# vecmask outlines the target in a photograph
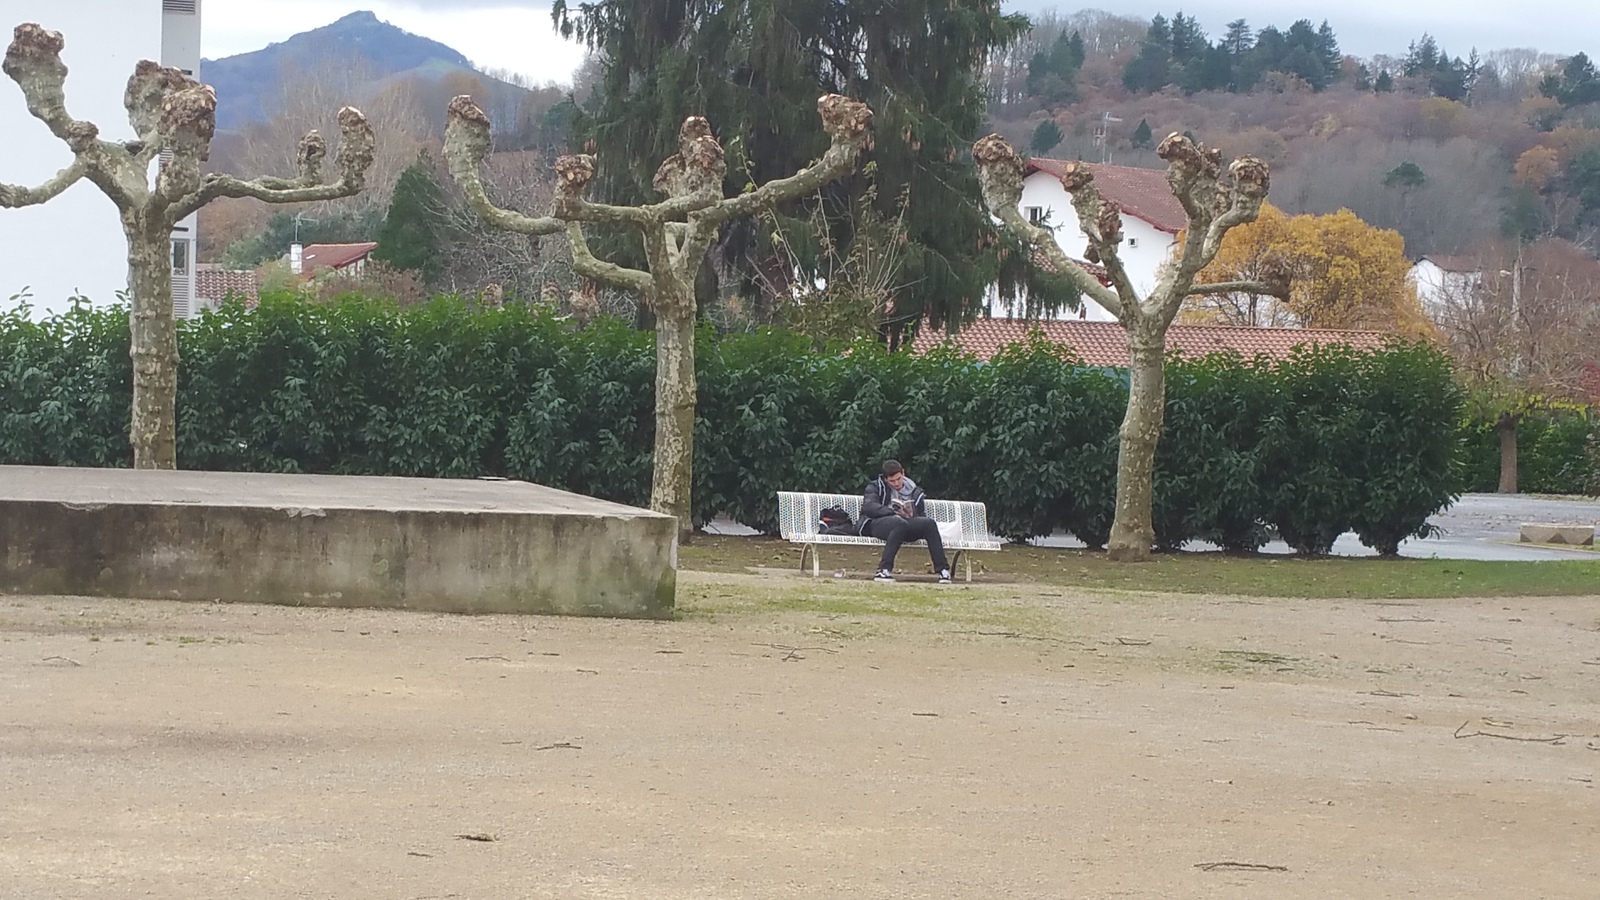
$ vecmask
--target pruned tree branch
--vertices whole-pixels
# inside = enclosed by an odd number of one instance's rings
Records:
[[[34,23],[24,23],[15,27],[13,40],[8,47],[0,70],[15,81],[23,91],[28,112],[44,123],[55,136],[67,143],[76,152],[98,138],[98,128],[91,123],[74,119],[65,108],[64,84],[68,69],[59,57],[65,41],[59,32],[49,31]]]
[[[580,223],[572,222],[567,225],[568,236],[572,246],[574,272],[593,281],[636,292],[648,302],[653,292],[653,282],[650,273],[624,267],[596,258],[590,251]]]
[[[372,163],[375,146],[373,131],[365,116],[357,108],[346,106],[338,114],[342,139],[335,159],[340,171],[339,181],[323,184],[321,166],[327,152],[326,141],[314,130],[302,139],[298,151],[299,177],[292,180],[269,177],[247,180],[224,174],[206,175],[199,189],[175,202],[173,206],[178,219],[214,200],[223,197],[248,197],[271,203],[292,203],[330,200],[355,195],[365,187],[365,174]],[[195,112],[193,126],[180,118],[178,123],[199,130],[206,122],[214,126],[214,95],[211,95],[212,108],[205,113]]]
[[[496,206],[488,197],[479,171],[492,146],[491,124],[486,114],[466,94],[453,97],[448,106],[445,151],[447,164],[452,175],[473,208],[491,225],[505,230],[532,236],[556,234],[566,228],[566,222],[550,216],[534,217]]]
[[[1130,363],[1128,406],[1119,435],[1116,510],[1107,548],[1112,559],[1134,561],[1149,560],[1154,539],[1153,510],[1154,461],[1165,412],[1164,358],[1167,332],[1186,295],[1254,290],[1277,295],[1277,284],[1249,281],[1194,285],[1195,276],[1216,256],[1227,230],[1257,218],[1269,183],[1267,166],[1249,156],[1233,162],[1224,181],[1220,154],[1175,133],[1164,140],[1157,152],[1168,163],[1166,180],[1185,211],[1188,226],[1178,257],[1162,265],[1149,295],[1140,299],[1117,252],[1123,236],[1120,211],[1100,194],[1085,163],[1068,163],[1061,177],[1089,246],[1085,257],[1104,266],[1115,292],[1104,290],[1066,257],[1050,233],[1023,220],[1018,208],[1022,190],[1021,165],[1011,147],[996,134],[977,141],[973,150],[987,207],[1007,228],[1030,244],[1116,316],[1124,328]]]
[[[77,182],[84,176],[85,172],[82,162],[75,159],[73,163],[36,188],[0,184],[0,207],[17,208],[44,203],[58,195]]]
[[[1283,299],[1288,295],[1287,284],[1252,280],[1241,280],[1197,285],[1191,285],[1187,290],[1186,296],[1232,294],[1246,294],[1260,296],[1271,296]]]
[[[1120,318],[1124,310],[1118,293],[1106,287],[1066,255],[1050,231],[1027,221],[1020,213],[1019,206],[1022,189],[1022,164],[1009,144],[998,135],[989,135],[974,144],[973,154],[978,166],[980,186],[987,206],[992,214],[1036,251],[1041,253],[1062,276],[1070,279],[1080,291]]]
[[[265,178],[249,181],[226,175],[201,175],[215,131],[215,91],[181,71],[145,59],[136,64],[122,99],[137,138],[120,143],[101,140],[95,123],[73,119],[65,108],[64,86],[67,69],[60,56],[65,44],[61,35],[31,23],[17,25],[0,69],[20,86],[30,113],[41,121],[74,152],[73,163],[37,189],[0,186],[0,207],[46,202],[82,178],[94,183],[117,207],[128,247],[128,260],[133,397],[129,436],[135,468],[176,468],[175,408],[178,354],[172,292],[172,230],[178,221],[218,197],[252,197],[276,203],[344,197],[360,191],[375,148],[372,131],[362,113],[347,106],[339,115],[343,138],[338,155],[341,177],[334,185],[322,184],[320,165],[327,147],[314,133],[302,141],[298,179]],[[163,160],[153,188],[148,181],[149,166],[159,156]]]

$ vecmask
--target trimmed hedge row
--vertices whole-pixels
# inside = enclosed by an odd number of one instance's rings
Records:
[[[1559,410],[1532,414],[1518,424],[1518,490],[1528,493],[1561,494],[1600,493],[1600,460],[1590,459],[1586,447],[1591,438],[1600,443],[1600,415],[1584,410]],[[1493,492],[1498,489],[1500,465],[1499,439],[1492,422],[1471,422],[1464,429],[1463,468],[1465,489],[1475,492]]]
[[[446,298],[405,311],[359,298],[323,306],[270,296],[253,312],[233,306],[180,327],[179,460],[197,469],[461,477],[493,475],[525,479],[639,506],[648,499],[653,425],[653,336],[607,320],[584,329],[523,307],[478,312]],[[817,355],[805,338],[776,331],[719,337],[706,329],[698,343],[699,394],[694,510],[700,522],[720,513],[767,532],[776,530],[776,490],[854,491],[886,456],[902,459],[930,494],[985,501],[995,531],[1016,539],[1065,529],[1092,546],[1104,545],[1112,521],[1118,430],[1126,402],[1126,374],[1076,365],[1059,347],[1036,341],[983,364],[947,349],[920,356],[887,353],[869,343]],[[1357,353],[1342,347],[1307,350],[1280,364],[1222,356],[1170,365],[1166,425],[1156,463],[1155,508],[1158,543],[1169,549],[1198,538],[1235,550],[1258,549],[1272,526],[1302,553],[1323,553],[1348,529],[1382,552],[1427,529],[1426,518],[1456,495],[1461,400],[1444,355],[1424,344],[1396,344],[1381,353]],[[129,465],[126,433],[131,387],[124,311],[80,309],[37,323],[15,314],[0,319],[0,462],[104,466]]]

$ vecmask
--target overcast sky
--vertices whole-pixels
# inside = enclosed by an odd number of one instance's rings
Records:
[[[1160,12],[1169,16],[1179,9],[1194,17],[1214,39],[1227,21],[1245,17],[1254,28],[1272,24],[1285,29],[1294,19],[1329,20],[1345,52],[1361,56],[1403,53],[1409,41],[1428,31],[1451,53],[1464,57],[1474,45],[1481,51],[1509,47],[1529,47],[1566,56],[1579,51],[1600,56],[1600,4],[1592,0],[1525,0],[1508,6],[1501,0],[1343,0],[1339,3],[1273,2],[1266,0],[1201,0],[1180,5],[1144,1],[1110,4],[1119,14],[1145,18]],[[202,0],[204,55],[213,58],[251,51],[309,29],[325,25],[355,10],[371,10],[382,20],[453,47],[481,66],[520,72],[538,81],[566,81],[582,57],[580,48],[557,37],[551,25],[549,0],[273,0],[269,8],[259,0]],[[1006,0],[1007,9],[1029,13],[1052,8],[1065,13],[1085,6],[1048,0]]]

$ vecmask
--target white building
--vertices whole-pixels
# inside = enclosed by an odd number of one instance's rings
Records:
[[[1143,296],[1155,286],[1157,269],[1172,256],[1179,234],[1187,223],[1184,211],[1167,183],[1164,170],[1085,163],[1102,195],[1122,211],[1124,240],[1118,252],[1134,288]],[[1058,244],[1071,259],[1083,262],[1088,245],[1069,195],[1059,180],[1066,161],[1037,158],[1026,161],[1020,210],[1031,221],[1053,229]],[[1085,296],[1079,313],[1062,313],[1058,318],[1079,318],[1091,321],[1114,321],[1116,317]],[[1004,318],[1009,312],[992,292],[988,302],[990,315]]]
[[[1459,304],[1481,283],[1480,263],[1471,257],[1430,254],[1422,257],[1413,265],[1409,275],[1417,291],[1418,298],[1425,312],[1437,320],[1446,307],[1447,301],[1452,300]]]
[[[3,0],[0,39],[8,44],[13,27],[28,21],[61,33],[65,42],[62,58],[69,70],[65,85],[67,109],[75,118],[95,122],[103,139],[117,141],[135,137],[122,101],[126,83],[139,59],[152,59],[197,75],[200,58],[200,0]],[[115,206],[96,186],[84,179],[44,204],[19,209],[0,209],[0,303],[26,291],[37,313],[66,310],[72,296],[82,296],[97,304],[114,302],[127,285],[127,248]],[[71,163],[72,152],[27,110],[21,91],[9,78],[0,77],[0,134],[6,135],[6,152],[0,158],[0,182],[37,187]],[[195,216],[188,217],[173,231],[174,304],[177,315],[190,316],[194,285]]]

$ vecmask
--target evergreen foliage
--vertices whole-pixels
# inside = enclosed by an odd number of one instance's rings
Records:
[[[1590,458],[1587,449],[1591,436],[1600,440],[1600,410],[1571,408],[1539,409],[1524,416],[1517,425],[1517,461],[1519,490],[1527,493],[1546,494],[1591,494],[1600,496],[1600,456]],[[1474,416],[1463,428],[1463,489],[1475,492],[1495,492],[1499,485],[1501,458],[1499,438],[1493,420]]]
[[[1152,149],[1154,145],[1153,134],[1151,127],[1146,119],[1141,118],[1131,137],[1131,145],[1137,149]]]
[[[1480,66],[1475,50],[1466,62],[1458,57],[1451,57],[1430,34],[1424,34],[1421,38],[1411,43],[1400,71],[1406,77],[1424,79],[1432,95],[1456,101],[1465,100],[1475,84]]]
[[[1046,156],[1049,151],[1061,143],[1063,136],[1061,130],[1054,120],[1048,118],[1040,122],[1035,130],[1030,143],[1030,151],[1035,156]]]
[[[1213,45],[1195,19],[1178,12],[1170,21],[1158,14],[1153,20],[1136,56],[1125,65],[1122,81],[1126,88],[1137,93],[1153,93],[1175,83],[1189,94],[1204,91],[1249,91],[1271,71],[1295,75],[1320,92],[1340,78],[1343,57],[1332,28],[1325,20],[1319,27],[1304,19],[1296,21],[1285,31],[1269,26],[1254,33],[1245,19],[1229,22],[1222,37]]]
[[[841,244],[850,241],[847,213],[874,178],[885,216],[902,194],[909,205],[907,248],[900,263],[892,325],[912,324],[925,314],[935,325],[976,315],[987,287],[998,282],[1003,295],[1027,292],[1052,305],[1076,305],[1077,296],[1030,276],[1022,248],[996,232],[981,205],[967,151],[986,112],[981,72],[990,54],[1026,32],[1026,17],[1002,14],[998,3],[778,0],[749,4],[666,4],[637,0],[574,5],[556,0],[552,14],[563,33],[581,40],[604,60],[598,107],[579,118],[576,131],[600,160],[600,191],[610,203],[635,203],[650,196],[650,180],[660,160],[676,152],[678,127],[686,113],[704,115],[719,132],[728,155],[728,192],[791,175],[822,153],[827,139],[814,127],[816,97],[830,91],[864,101],[874,110],[876,140],[862,174],[830,185],[802,206],[827,212]],[[759,229],[735,223],[725,228],[719,248],[721,261],[741,274],[740,293],[759,294],[753,272],[775,260],[775,249]],[[781,214],[804,222],[807,210],[792,207]]]
[[[603,318],[585,329],[522,305],[478,311],[451,297],[403,310],[357,297],[320,305],[269,292],[255,311],[235,304],[180,325],[179,459],[188,467],[216,470],[525,479],[638,506],[647,502],[651,467],[654,352],[652,335]],[[1094,547],[1105,544],[1112,519],[1118,430],[1127,398],[1126,372],[1080,366],[1063,349],[1036,339],[982,364],[945,348],[922,356],[886,352],[873,342],[816,351],[804,336],[777,331],[718,336],[705,329],[697,339],[698,410],[694,497],[697,522],[723,513],[760,530],[775,531],[775,490],[854,491],[885,456],[907,461],[932,495],[984,501],[996,532],[1020,539],[1064,528]],[[1169,548],[1197,538],[1242,551],[1257,548],[1272,525],[1304,553],[1326,553],[1333,537],[1350,528],[1380,551],[1426,529],[1426,518],[1454,497],[1462,406],[1446,356],[1428,344],[1398,344],[1378,353],[1356,353],[1341,347],[1304,350],[1282,364],[1223,356],[1169,364],[1167,410],[1156,474],[1157,541]],[[81,307],[37,322],[22,311],[0,314],[0,463],[126,466],[130,371],[126,309]]]
[[[1539,83],[1539,92],[1545,97],[1556,100],[1565,107],[1600,102],[1600,76],[1587,54],[1580,52],[1567,60],[1560,71],[1547,74]]]
[[[1086,56],[1086,49],[1080,33],[1074,30],[1070,35],[1064,32],[1058,36],[1048,52],[1039,50],[1030,60],[1028,66],[1027,87],[1030,94],[1048,103],[1067,103],[1077,99],[1076,78]]]
[[[449,228],[446,197],[437,177],[437,168],[430,154],[424,149],[415,162],[403,170],[397,181],[387,213],[377,238],[378,245],[370,256],[373,260],[386,263],[398,270],[416,272],[426,285],[435,285],[443,266],[442,254]]]

